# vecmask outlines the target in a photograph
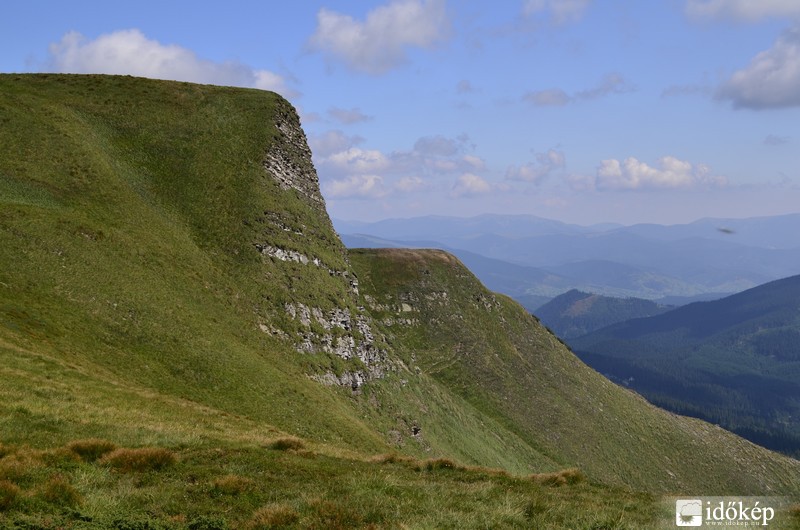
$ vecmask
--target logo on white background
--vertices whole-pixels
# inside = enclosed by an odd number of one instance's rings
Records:
[[[701,499],[681,500],[682,499],[676,500],[676,526],[695,527],[703,526],[703,503]]]

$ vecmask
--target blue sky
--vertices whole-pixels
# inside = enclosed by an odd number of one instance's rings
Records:
[[[117,73],[276,90],[297,106],[312,148],[330,215],[352,221],[437,214],[466,216],[484,213],[530,214],[583,224],[606,222],[682,223],[705,217],[744,217],[800,212],[800,0],[520,0],[495,2],[439,0],[336,1],[116,2],[5,1],[0,28],[0,72],[36,72]]]

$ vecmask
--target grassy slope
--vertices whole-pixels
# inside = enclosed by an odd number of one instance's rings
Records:
[[[796,491],[800,484],[800,462],[771,453],[706,423],[670,414],[647,404],[642,398],[609,382],[581,362],[517,304],[507,298],[488,292],[455,258],[443,252],[385,249],[351,251],[351,259],[366,288],[384,308],[406,300],[413,310],[404,313],[419,319],[420,325],[390,327],[409,363],[413,356],[425,372],[497,422],[563,467],[576,465],[592,476],[608,482],[663,492],[737,492]],[[745,461],[766,471],[761,474],[742,473],[740,466]],[[446,300],[434,293],[447,293]]]
[[[3,153],[0,163],[3,184],[0,214],[0,332],[5,343],[73,364],[91,374],[108,374],[109,380],[142,386],[160,394],[187,399],[303,435],[376,450],[384,447],[380,439],[355,417],[352,408],[332,391],[306,379],[290,346],[256,330],[259,322],[273,322],[285,328],[283,302],[294,296],[323,306],[343,296],[344,287],[332,281],[327,271],[264,259],[253,249],[253,241],[285,242],[284,231],[256,221],[263,211],[279,211],[289,223],[295,218],[309,236],[303,243],[305,251],[341,268],[345,262],[327,217],[307,205],[292,191],[280,190],[264,173],[260,163],[275,132],[271,125],[275,112],[292,110],[285,101],[262,92],[109,77],[59,76],[1,76]]]
[[[107,76],[0,76],[0,285],[0,443],[54,449],[80,437],[104,437],[126,446],[154,445],[173,448],[181,458],[172,478],[183,485],[159,492],[156,476],[133,479],[50,457],[34,458],[19,480],[23,499],[12,506],[24,512],[62,513],[57,505],[38,502],[49,476],[64,476],[75,485],[98,520],[107,519],[128,494],[137,498],[129,511],[181,518],[188,511],[217,514],[225,503],[208,496],[188,504],[184,500],[199,473],[206,482],[246,465],[264,465],[258,448],[286,432],[303,437],[319,465],[301,455],[271,469],[297,480],[297,488],[248,471],[257,487],[236,519],[241,524],[258,505],[298,496],[312,474],[319,494],[297,507],[303,517],[314,517],[313,501],[329,497],[363,516],[365,507],[351,501],[360,480],[383,472],[362,457],[394,447],[414,456],[439,455],[523,473],[553,470],[582,461],[571,452],[585,449],[552,437],[579,434],[596,463],[584,467],[591,477],[621,484],[633,472],[602,467],[637,448],[613,449],[618,438],[585,439],[594,423],[579,425],[597,412],[592,406],[580,407],[569,394],[548,394],[585,382],[560,369],[589,373],[569,356],[522,383],[513,380],[520,368],[531,369],[528,341],[535,341],[548,356],[564,354],[552,337],[537,327],[532,336],[518,306],[499,298],[505,325],[470,310],[462,328],[484,350],[487,338],[499,345],[494,363],[468,373],[444,367],[435,349],[452,352],[452,322],[432,341],[437,328],[385,328],[395,356],[407,361],[382,381],[365,385],[360,393],[322,386],[306,377],[310,371],[358,368],[358,363],[296,353],[290,341],[259,331],[259,323],[294,333],[298,324],[286,317],[283,304],[293,300],[324,309],[356,306],[344,282],[321,268],[263,258],[254,249],[254,243],[267,243],[316,256],[338,271],[348,269],[347,257],[325,213],[292,190],[282,190],[263,171],[264,152],[281,137],[273,125],[276,114],[295,115],[286,101],[266,92]],[[484,479],[486,517],[511,526],[526,526],[536,516],[541,525],[574,526],[615,519],[642,522],[657,512],[653,498],[643,497],[632,506],[627,494],[594,483],[571,486],[573,493],[511,484],[493,474]],[[453,510],[440,514],[427,513],[416,489],[418,471],[400,468],[396,490],[376,489],[367,502],[383,505],[381,521],[437,521],[435,526],[481,525],[468,508],[476,493],[471,479],[426,474],[423,491],[443,489],[434,499],[450,502]],[[383,260],[354,255],[375,297],[414,279]],[[766,470],[759,479],[781,488],[796,476],[790,464],[759,452],[741,454]],[[438,279],[461,298],[473,290],[488,296],[466,270],[455,266],[453,277]],[[726,463],[710,464],[711,474],[732,490],[763,492],[758,483],[723,475]],[[200,474],[195,463],[211,450],[244,454],[235,462],[222,457]],[[543,401],[576,408],[569,430]],[[536,390],[530,404],[518,393],[549,378],[568,379]],[[630,483],[655,491],[672,488],[647,475]],[[677,479],[685,492],[706,484],[685,474]],[[373,281],[372,267],[388,267],[385,287]],[[336,495],[340,475],[348,477],[344,500]],[[550,438],[532,434],[533,426],[551,431]],[[597,383],[603,392],[619,393],[610,384]],[[509,398],[520,403],[509,411],[502,402]],[[501,508],[507,505],[514,515],[506,521]],[[625,398],[633,411],[646,406]],[[770,466],[777,466],[784,477],[776,480]],[[414,425],[423,429],[420,437],[409,435]],[[533,410],[542,412],[537,423],[529,420]],[[650,440],[654,434],[644,427],[641,435]],[[7,457],[25,450],[2,450]],[[528,503],[539,494],[543,505]]]

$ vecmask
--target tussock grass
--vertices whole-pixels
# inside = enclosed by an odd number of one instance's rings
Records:
[[[254,481],[248,478],[235,475],[226,475],[213,481],[211,489],[212,494],[235,495],[239,495],[245,493],[253,488],[254,484]]]
[[[21,489],[15,484],[7,480],[0,480],[0,511],[4,511],[12,507],[16,500],[21,494]]]
[[[281,451],[298,451],[306,449],[306,444],[302,439],[292,436],[286,436],[273,440],[266,445],[270,449]]]
[[[298,522],[300,518],[300,514],[291,506],[286,504],[270,504],[257,510],[247,522],[245,528],[249,530],[268,530],[284,528],[291,526]]]
[[[452,470],[466,470],[465,467],[458,464],[454,461],[450,459],[446,458],[437,458],[433,459],[429,459],[422,462],[422,468],[428,471],[443,470],[441,469]]]
[[[28,448],[24,448],[14,452],[6,454],[0,461],[0,480],[4,479],[16,482],[22,481],[44,465],[41,456],[41,452],[32,450]]]
[[[111,452],[117,449],[117,445],[107,440],[93,438],[88,439],[75,440],[68,443],[66,448],[79,456],[83,460],[87,462],[93,462],[106,454]]]
[[[82,496],[70,483],[68,478],[60,474],[58,474],[51,477],[44,485],[41,496],[47,502],[55,505],[67,507],[73,507],[79,505],[83,500]]]
[[[107,465],[122,472],[136,472],[156,470],[160,470],[177,462],[177,456],[171,450],[163,448],[146,447],[133,449],[121,448],[117,449],[106,454],[98,461],[100,464]]]
[[[324,528],[330,530],[347,530],[364,526],[364,519],[362,515],[352,507],[344,503],[335,502],[328,500],[313,500],[308,504],[312,512],[308,526],[315,528]]]
[[[585,481],[586,479],[585,475],[577,468],[571,468],[551,473],[533,474],[528,477],[531,481],[541,485],[555,487],[578,484]]]

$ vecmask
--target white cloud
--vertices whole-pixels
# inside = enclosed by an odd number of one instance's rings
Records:
[[[509,180],[513,180],[529,182],[538,184],[556,170],[565,168],[566,161],[564,153],[550,148],[546,153],[540,153],[536,156],[537,162],[519,166],[511,166],[507,169],[505,177]]]
[[[328,110],[328,114],[335,120],[345,124],[352,124],[372,120],[372,116],[366,115],[359,108],[345,109],[333,107]]]
[[[53,71],[65,73],[91,73],[129,75],[160,79],[184,81],[209,84],[249,87],[275,91],[287,97],[294,97],[299,94],[287,86],[282,76],[266,70],[255,70],[246,65],[233,61],[219,63],[199,58],[193,51],[177,45],[165,45],[148,38],[138,29],[128,29],[102,35],[92,41],[75,31],[64,34],[60,42],[51,44],[49,48],[49,66]]]
[[[390,163],[386,156],[378,150],[364,150],[356,147],[352,147],[343,151],[334,153],[320,161],[320,165],[339,174],[366,173],[373,173],[380,172],[387,169]]]
[[[574,102],[595,100],[609,95],[627,93],[636,89],[618,73],[610,73],[605,75],[599,83],[595,86],[586,90],[582,90],[570,95],[563,90],[558,88],[536,91],[532,91],[525,94],[522,99],[537,106],[563,106]]]
[[[428,187],[424,180],[417,176],[407,176],[398,180],[398,182],[394,185],[395,189],[402,192],[407,193],[418,191],[425,189]]]
[[[351,17],[323,8],[317,13],[317,28],[309,43],[311,48],[343,61],[351,69],[376,75],[384,73],[406,61],[406,51],[408,47],[429,48],[445,38],[449,24],[444,0],[394,0],[388,4],[374,9],[367,14],[365,21],[358,21]]]
[[[321,134],[310,135],[308,141],[313,153],[315,157],[327,157],[335,153],[342,152],[347,150],[354,146],[362,143],[365,140],[359,136],[349,136],[340,130],[331,130]]]
[[[480,176],[470,173],[464,173],[458,177],[451,191],[451,195],[454,197],[458,197],[482,195],[491,192],[491,185]]]
[[[731,18],[746,21],[755,21],[769,17],[800,17],[800,3],[796,0],[687,0],[685,5],[686,13],[693,18]]]
[[[528,17],[541,14],[548,15],[555,24],[563,24],[569,22],[576,22],[581,18],[591,2],[591,0],[526,0],[523,5],[523,15]]]
[[[734,73],[719,89],[716,95],[719,99],[731,100],[735,108],[770,109],[800,106],[800,25],[784,32],[770,49],[756,55],[747,67]]]
[[[655,167],[651,166],[632,157],[627,158],[622,162],[615,159],[604,160],[598,168],[596,176],[596,188],[603,190],[634,190],[657,189],[687,189],[699,186],[723,186],[728,183],[725,177],[712,175],[709,167],[704,164],[693,164],[683,161],[671,156],[666,156],[659,159]]]
[[[561,89],[549,89],[545,90],[528,92],[523,96],[523,100],[527,101],[537,106],[564,106],[573,100],[566,92]]]
[[[482,170],[486,169],[486,165],[485,161],[481,158],[477,156],[467,154],[462,157],[462,161],[473,170]]]
[[[383,184],[383,177],[376,175],[353,175],[348,177],[331,181],[324,184],[325,195],[334,198],[380,198],[387,195],[387,191]]]

